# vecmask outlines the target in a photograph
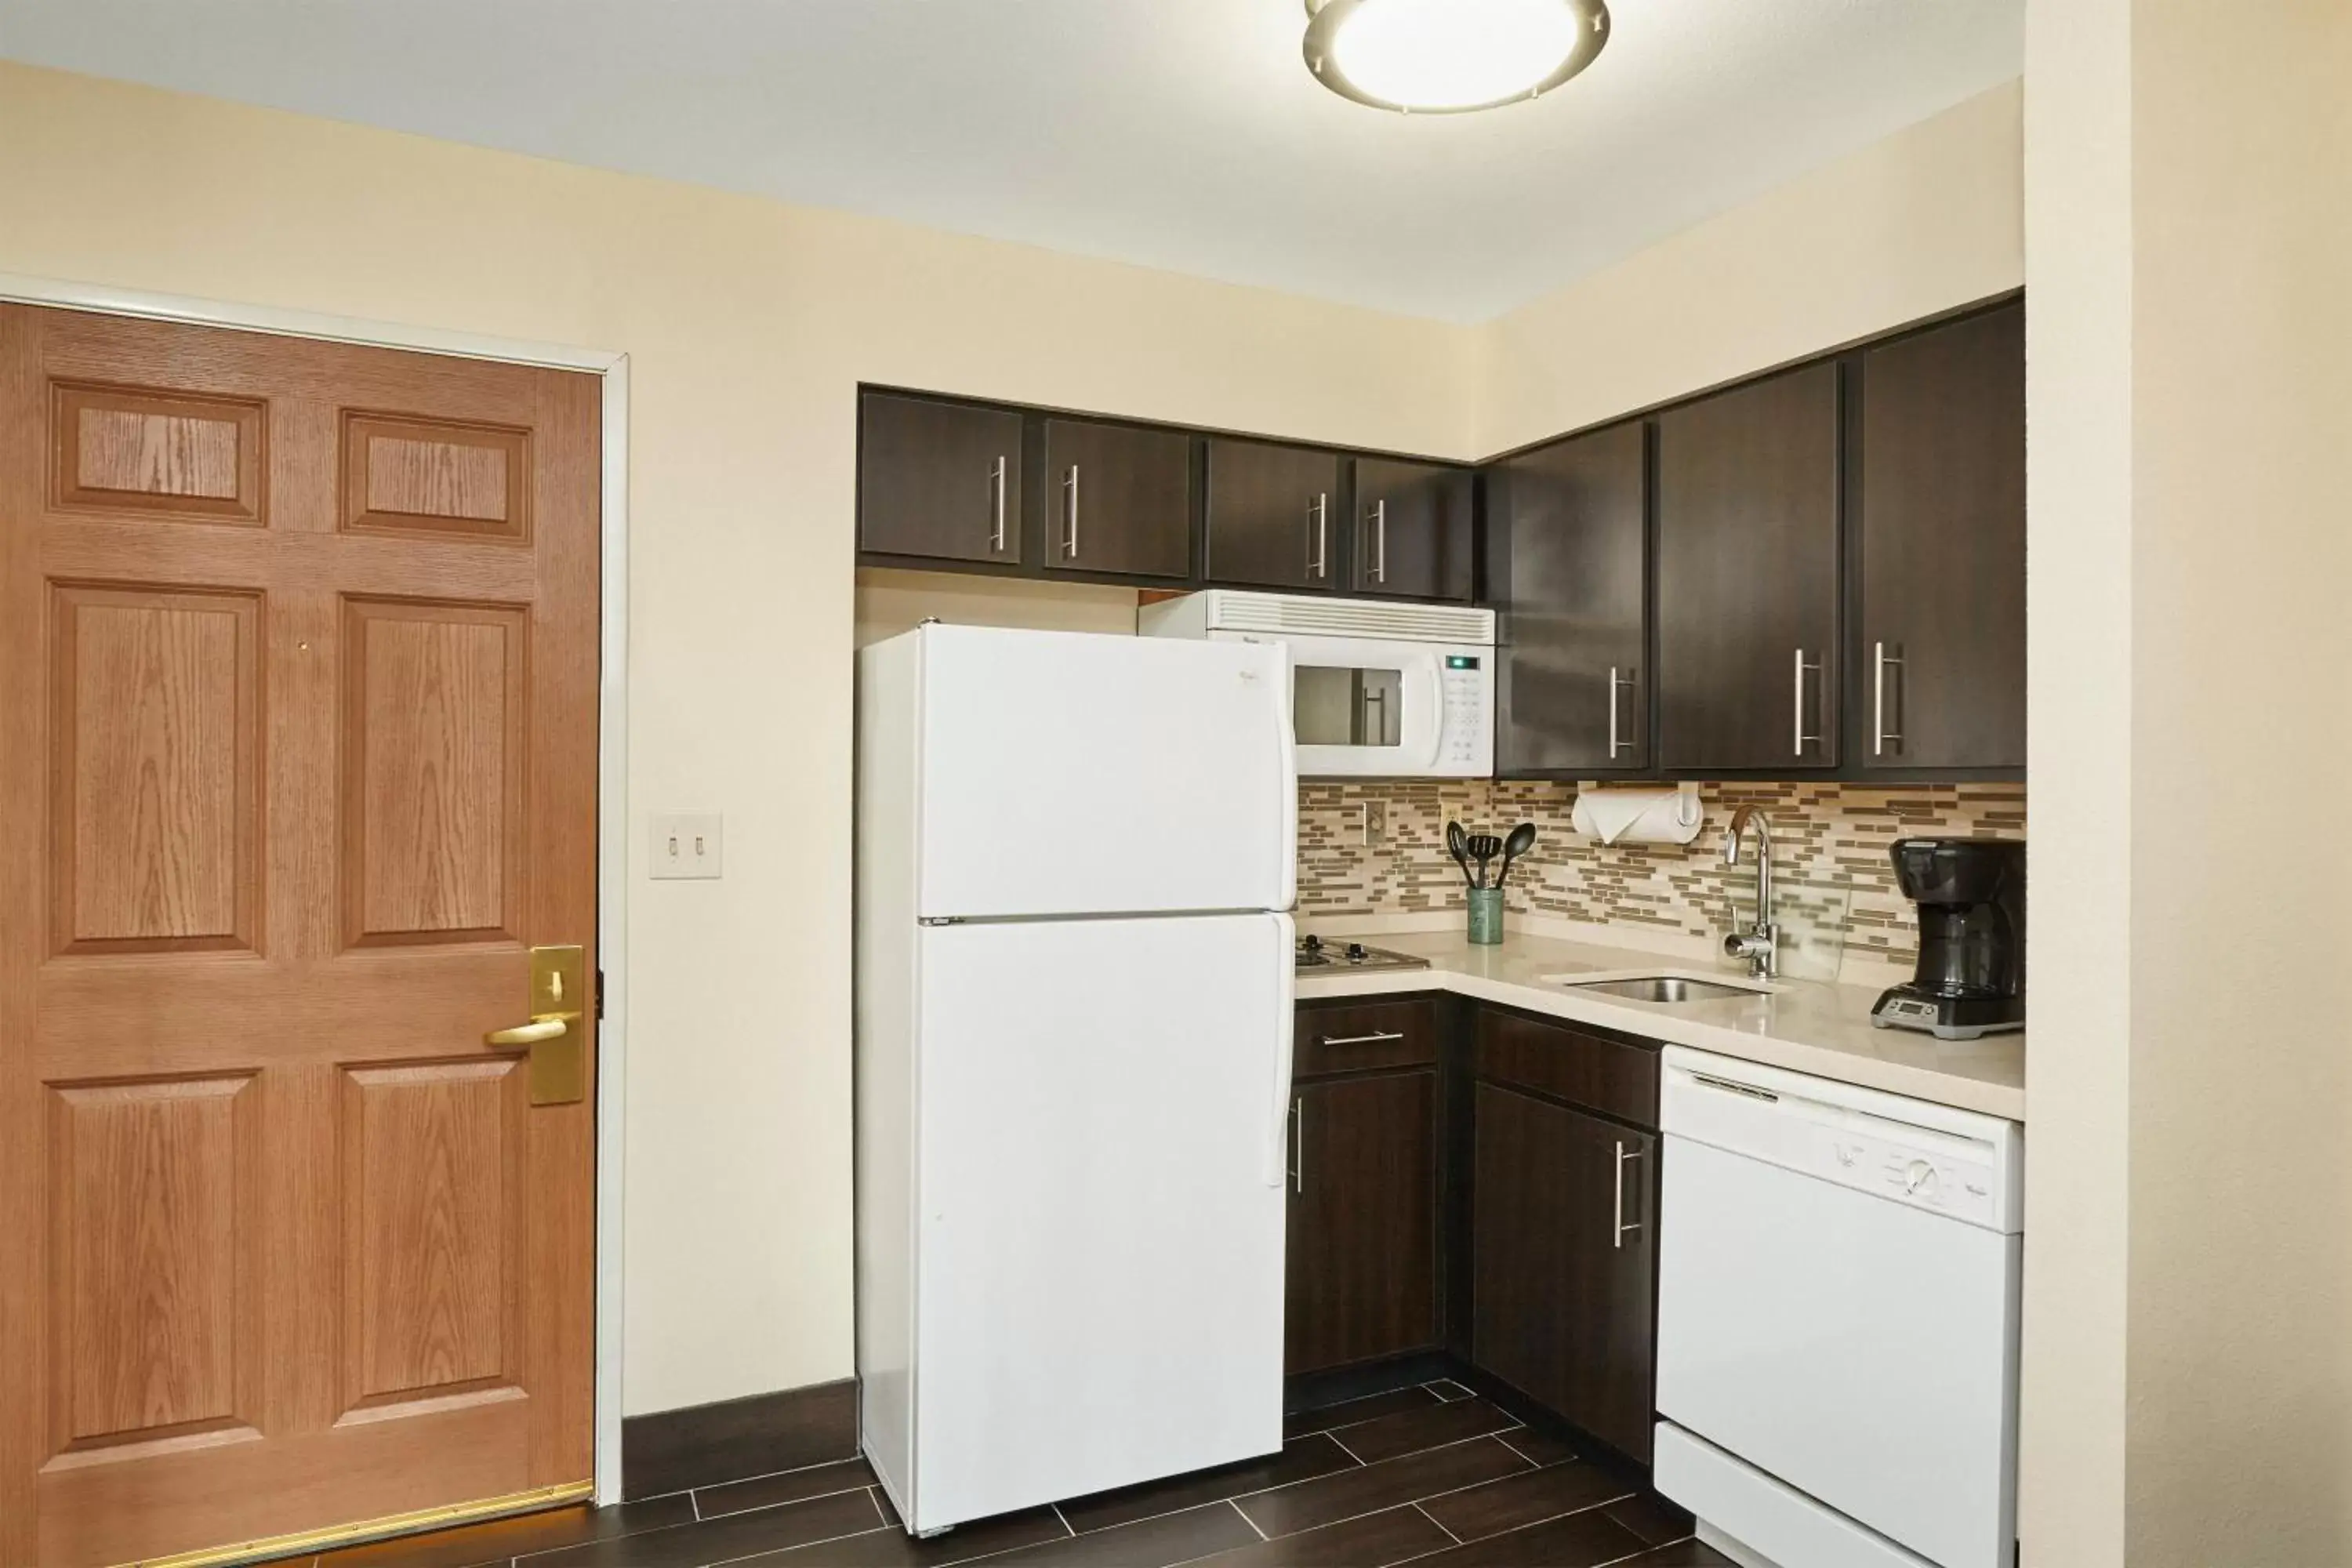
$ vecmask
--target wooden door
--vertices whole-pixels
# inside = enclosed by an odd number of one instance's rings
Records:
[[[1651,1454],[1654,1373],[1654,1205],[1656,1140],[1653,1135],[1484,1082],[1475,1090],[1473,1169],[1473,1329],[1475,1363],[1643,1464]]]
[[[1049,570],[1099,572],[1182,579],[1192,573],[1192,437],[1180,431],[1052,417],[1045,425],[1045,469],[1050,519],[1045,563]]]
[[[1868,770],[2021,767],[2025,763],[2025,406],[2023,307],[2021,303],[1895,341],[1864,355],[1861,535],[1860,763]]]
[[[1286,1372],[1294,1373],[1361,1362],[1436,1343],[1436,1073],[1421,1071],[1310,1082],[1297,1089],[1287,1263]]]
[[[1474,596],[1473,476],[1470,469],[1367,457],[1356,462],[1354,590],[1367,595],[1465,601]]]
[[[1023,562],[1021,489],[1024,420],[1018,412],[869,391],[860,396],[858,542],[861,551],[937,560],[1013,563]]]
[[[16,1568],[121,1563],[585,1481],[593,1469],[593,1100],[533,1106],[525,1057],[483,1037],[529,1016],[529,947],[594,941],[599,387],[591,376],[0,304],[0,1561]]]
[[[1646,769],[1651,762],[1649,708],[1646,431],[1638,420],[1554,444],[1507,460],[1495,469],[1489,525],[1500,533],[1494,554],[1501,579],[1490,589],[1503,604],[1497,747],[1500,773]]]
[[[1837,366],[1823,363],[1757,382],[1668,412],[1659,418],[1658,663],[1661,764],[1669,773],[1706,769],[1804,772],[1835,766],[1838,759],[1839,411]]]
[[[1328,588],[1340,582],[1335,552],[1345,522],[1333,510],[1340,505],[1339,458],[1330,452],[1221,437],[1207,442],[1206,576],[1215,583],[1274,588]]]

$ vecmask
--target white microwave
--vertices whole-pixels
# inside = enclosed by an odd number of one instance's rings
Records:
[[[1281,643],[1287,647],[1298,773],[1303,776],[1485,777],[1494,769],[1495,614],[1488,609],[1215,590],[1144,606],[1138,616],[1141,635]]]

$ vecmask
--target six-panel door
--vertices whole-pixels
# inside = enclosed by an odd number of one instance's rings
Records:
[[[599,389],[588,376],[0,305],[0,1563],[65,1567],[145,1559],[584,1480],[592,1471],[592,1101],[533,1107],[524,1056],[482,1038],[528,1016],[530,946],[593,942]]]

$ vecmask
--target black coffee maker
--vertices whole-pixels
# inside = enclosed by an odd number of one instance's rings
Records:
[[[1899,840],[1891,848],[1892,860],[1901,891],[1916,904],[1920,936],[1916,972],[1912,981],[1885,991],[1872,1011],[1876,1026],[1917,1029],[1951,1041],[2023,1028],[2025,965],[2025,844],[2021,840],[1922,837]]]

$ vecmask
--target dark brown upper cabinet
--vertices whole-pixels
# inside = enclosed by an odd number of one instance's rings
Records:
[[[1181,431],[1056,417],[1045,420],[1044,437],[1048,517],[1045,564],[1049,571],[1083,571],[1183,579],[1192,574],[1192,439]]]
[[[1669,773],[1740,770],[1808,772],[1836,767],[1840,755],[1840,370],[1824,362],[1769,377],[1668,411],[1658,418],[1657,660],[1660,766]]]
[[[1474,1363],[1639,1462],[1649,1461],[1654,1417],[1656,1138],[1651,1134],[1487,1082],[1475,1090],[1472,1174],[1472,1333]]]
[[[1293,1110],[1286,1320],[1286,1372],[1295,1373],[1360,1363],[1437,1343],[1437,1072],[1426,1069],[1304,1082],[1296,1089]]]
[[[1205,576],[1214,583],[1282,589],[1335,588],[1342,581],[1338,562],[1346,523],[1340,490],[1340,458],[1331,452],[1237,438],[1215,437],[1207,440],[1206,548]]]
[[[2021,303],[1903,338],[1865,353],[1861,363],[1862,448],[1859,545],[1860,622],[1856,761],[1868,772],[2025,765],[2025,450],[2024,311]]]
[[[1024,416],[1015,411],[868,391],[860,397],[858,545],[864,551],[945,561],[1018,564],[1024,560],[1021,525]]]
[[[1467,468],[1364,457],[1356,460],[1354,564],[1350,579],[1354,592],[1373,595],[1398,595],[1428,600],[1469,600],[1475,592],[1474,476]]]
[[[1489,589],[1499,611],[1497,769],[1507,774],[1645,769],[1651,765],[1645,425],[1635,421],[1552,444],[1506,460],[1488,472]]]

